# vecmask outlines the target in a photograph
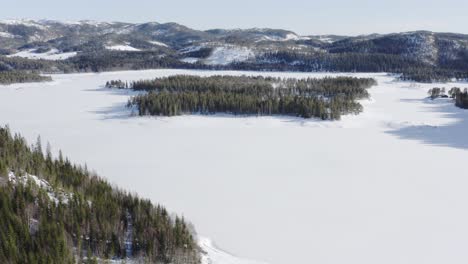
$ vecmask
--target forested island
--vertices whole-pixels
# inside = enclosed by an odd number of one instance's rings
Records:
[[[152,79],[128,83],[120,80],[106,82],[106,87],[111,88],[132,89],[138,91],[146,91],[147,93],[135,96],[129,100],[128,107],[137,107],[139,115],[173,116],[187,114],[201,114],[206,115],[220,113],[239,115],[281,115],[296,116],[304,118],[319,118],[325,120],[339,120],[341,115],[351,113],[356,114],[362,112],[362,105],[356,100],[368,98],[369,94],[367,89],[377,84],[375,80],[370,78],[339,77],[318,79],[314,78],[301,79],[289,78],[288,79],[258,76],[254,77],[244,76],[217,76],[205,77],[182,75]]]
[[[12,135],[8,127],[0,127],[0,220],[0,263],[100,263],[106,260],[119,260],[126,259],[150,263],[196,264],[200,262],[199,251],[193,231],[183,218],[170,216],[168,211],[162,205],[154,205],[148,200],[143,199],[111,186],[108,182],[92,173],[84,166],[75,165],[60,153],[59,158],[53,158],[49,146],[44,154],[41,140],[31,147],[21,135]]]
[[[459,87],[455,87],[451,88],[448,92],[448,96],[446,93],[446,89],[444,88],[434,87],[436,88],[433,88],[428,91],[429,97],[433,100],[437,98],[452,98],[454,101],[456,106],[460,108],[467,109],[468,109],[468,89],[466,88],[462,91]]]

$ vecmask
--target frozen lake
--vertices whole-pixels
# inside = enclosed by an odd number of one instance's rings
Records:
[[[427,90],[435,86],[449,88],[453,86],[468,87],[468,83],[444,85],[421,84],[398,82],[385,74],[339,74],[377,78],[379,85],[369,90],[373,99],[363,101],[364,112],[357,116],[346,116],[340,121],[320,121],[281,117],[184,116],[171,118],[131,117],[125,106],[130,94],[124,91],[111,91],[102,87],[105,82],[112,79],[133,80],[178,74],[195,74],[199,75],[230,74],[266,75],[289,77],[319,77],[338,74],[290,73],[212,72],[179,70],[153,70],[94,74],[54,75],[52,83],[0,86],[0,125],[9,124],[13,131],[22,133],[32,144],[40,133],[44,144],[49,140],[55,152],[60,148],[74,162],[85,163],[111,182],[165,205],[171,211],[182,214],[194,224],[201,235],[212,238],[219,247],[239,256],[275,264],[305,263],[330,264],[468,263],[468,172],[468,111],[459,109],[447,100],[427,101]]]

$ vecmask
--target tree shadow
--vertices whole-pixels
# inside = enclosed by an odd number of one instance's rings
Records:
[[[417,102],[421,103],[425,106],[423,111],[442,113],[443,118],[454,120],[445,125],[438,126],[430,125],[412,125],[385,132],[403,139],[412,140],[416,140],[428,145],[452,147],[453,148],[468,150],[468,110],[462,109],[455,106],[453,100],[449,99],[439,99],[431,100],[428,98],[423,99],[402,99],[401,102],[406,103],[412,103]]]
[[[100,118],[100,120],[127,120],[132,118],[136,116],[138,116],[136,111],[133,109],[129,109],[126,105],[121,103],[117,103],[107,107],[102,107],[96,110],[90,111],[88,112],[98,115]]]
[[[95,110],[87,112],[95,114],[100,117],[100,120],[127,120],[137,115],[136,109],[132,109],[127,107],[125,102],[121,103],[115,103],[109,106],[105,107],[101,107]],[[128,89],[121,89],[107,88],[104,86],[99,86],[101,87],[84,90],[90,92],[98,92],[127,97],[129,99],[134,96],[142,93]]]
[[[107,93],[112,95],[131,96],[138,95],[142,93],[144,93],[143,92],[131,90],[132,89],[122,89],[112,88],[108,88],[104,86],[101,86],[97,88],[87,89],[83,91],[90,92],[102,92]]]

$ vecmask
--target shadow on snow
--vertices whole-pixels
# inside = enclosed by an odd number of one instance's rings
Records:
[[[460,149],[468,150],[468,110],[462,109],[455,106],[453,100],[449,99],[439,99],[431,100],[427,98],[423,99],[405,99],[399,100],[403,103],[411,103],[418,102],[424,104],[424,111],[441,113],[444,118],[454,120],[447,124],[438,126],[428,125],[415,125],[407,126],[386,132],[402,139],[417,140],[429,145],[440,146],[445,146]]]

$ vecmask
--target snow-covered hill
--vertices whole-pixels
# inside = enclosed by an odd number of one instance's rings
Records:
[[[283,51],[313,53],[333,53],[390,54],[412,59],[428,66],[436,66],[440,64],[453,64],[458,65],[468,59],[468,35],[420,31],[380,35],[375,34],[352,37],[329,35],[307,36],[301,36],[289,30],[273,29],[236,29],[232,30],[216,29],[203,31],[194,29],[175,23],[163,23],[151,22],[139,24],[116,22],[77,21],[25,20],[2,20],[0,24],[0,54],[21,54],[35,49],[48,50],[57,50],[57,53],[68,53],[72,52],[97,54],[108,49],[118,52],[139,51],[156,51],[166,55],[173,55],[184,61],[189,60],[193,63],[194,58],[188,59],[183,51],[195,47],[212,47],[212,56],[205,56],[198,61],[211,65],[223,65],[238,61],[242,61],[247,58],[255,60],[258,56],[268,52]],[[49,59],[48,54],[28,57],[35,58]]]
[[[73,57],[77,55],[77,52],[61,52],[56,49],[52,49],[48,51],[44,52],[39,52],[38,53],[36,49],[26,49],[13,54],[6,56],[9,57],[18,57],[31,59],[35,59],[56,60],[64,60]]]

